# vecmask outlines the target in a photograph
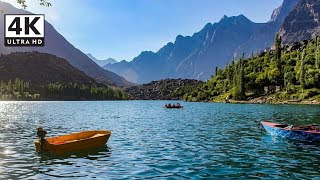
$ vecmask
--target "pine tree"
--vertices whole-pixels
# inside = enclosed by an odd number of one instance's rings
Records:
[[[5,94],[6,90],[6,84],[2,79],[1,81],[1,94]]]
[[[235,85],[235,75],[236,71],[235,62],[235,58],[233,57],[231,62],[230,75],[230,79],[229,84],[230,82],[230,88],[234,87]]]
[[[245,96],[245,85],[244,70],[244,63],[243,58],[240,63],[240,68],[239,72],[240,70],[239,79],[239,91],[240,99],[243,99]]]
[[[234,98],[238,100],[242,100],[245,96],[245,86],[244,69],[244,59],[243,61],[242,57],[236,65],[236,68],[234,78],[233,77],[234,81]]]
[[[216,66],[215,69],[215,76],[217,76],[218,72],[218,66]]]
[[[320,44],[320,40],[319,36],[316,36],[316,43],[315,56],[316,62],[315,60],[315,65],[318,70],[320,67],[320,49],[319,48]]]
[[[301,60],[300,64],[301,62],[300,69],[300,74],[301,72],[300,76],[299,81],[302,89],[304,89],[306,84],[305,85],[306,76],[306,72],[305,61],[305,57],[306,55],[305,50],[302,54]]]
[[[255,59],[254,58],[254,50],[252,48],[251,55],[251,60]]]
[[[11,79],[10,79],[7,85],[7,90],[10,95],[12,92],[12,88],[13,90],[12,86],[12,82]]]
[[[282,42],[281,38],[278,33],[277,33],[275,37],[275,41],[274,46],[275,54],[274,52],[275,60],[278,61],[279,61],[281,57],[281,40]]]

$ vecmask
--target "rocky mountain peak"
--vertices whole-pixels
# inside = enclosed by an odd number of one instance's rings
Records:
[[[291,13],[285,18],[285,21],[281,27],[280,31],[280,35],[283,36],[283,42],[286,43],[291,43],[308,39],[312,38],[312,36],[317,35],[315,34],[320,35],[320,1],[318,0],[301,0]]]
[[[163,57],[167,57],[169,56],[171,52],[174,47],[174,44],[172,42],[168,42],[170,43],[167,43],[164,47],[160,49],[157,53],[158,54]]]
[[[284,21],[289,25],[295,20],[295,17],[302,17],[296,21],[303,23],[296,27],[305,28],[308,23],[320,18],[314,14],[306,20],[302,18],[310,15],[301,15],[305,12],[303,10],[295,15],[293,15],[291,20],[289,19],[284,20],[290,12],[297,8],[297,4],[301,1],[316,2],[320,0],[283,0],[283,4],[273,12],[271,20],[266,23],[252,23],[246,16],[242,15],[228,17],[226,15],[221,18],[219,22],[206,24],[203,29],[195,33],[191,36],[184,36],[180,35],[176,37],[174,43],[170,43],[165,46],[156,53],[149,56],[143,56],[142,54],[129,63],[117,63],[106,68],[121,75],[134,82],[143,83],[166,78],[189,78],[205,80],[209,78],[214,71],[214,66],[224,67],[232,58],[235,54],[238,58],[244,53],[248,56],[253,50],[256,52],[272,46],[274,42],[274,36],[279,30]],[[317,6],[312,3],[308,3],[313,7],[306,11],[310,12],[317,12]],[[313,25],[313,27],[320,27]]]
[[[220,19],[220,22],[228,19],[228,17],[229,16],[225,15]]]
[[[250,21],[247,17],[242,14],[241,15],[228,17],[229,16],[224,15],[221,19],[217,24],[224,25],[228,25],[243,24],[248,24],[253,22],[251,21]]]
[[[299,2],[301,0],[284,0],[281,6],[274,10],[272,14],[270,22],[282,23],[285,18],[294,8]]]

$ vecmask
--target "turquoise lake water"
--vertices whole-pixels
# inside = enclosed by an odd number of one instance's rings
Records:
[[[306,105],[259,105],[237,104],[193,103],[179,102],[186,107],[182,109],[164,109],[163,105],[170,101],[107,101],[103,102],[0,102],[0,179],[53,179],[61,177],[73,179],[153,179],[229,179],[234,178],[238,179],[259,178],[269,179],[273,178],[282,179],[320,179],[320,144],[306,143],[286,140],[269,136],[259,125],[262,120],[293,124],[308,124],[315,123],[320,124],[320,106]],[[61,135],[67,133],[97,129],[107,129],[112,131],[112,135],[106,146],[97,149],[67,154],[61,156],[36,153],[33,140],[37,138],[35,129],[40,126],[44,127],[48,132],[48,136]]]

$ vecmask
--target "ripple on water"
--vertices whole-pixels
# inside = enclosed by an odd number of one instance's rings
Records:
[[[319,106],[263,105],[243,105],[200,103],[183,103],[186,108],[178,110],[166,110],[162,105],[169,102],[157,101],[109,101],[107,102],[0,102],[0,179],[50,179],[58,177],[81,179],[102,178],[131,178],[144,179],[149,178],[160,179],[164,178],[187,179],[215,178],[219,179],[242,178],[311,179],[318,178],[320,153],[319,144],[305,143],[285,140],[267,135],[260,126],[260,121],[269,119],[283,123],[304,124],[319,123],[320,117]],[[108,129],[113,132],[108,145],[97,149],[61,155],[43,154],[37,154],[34,149],[33,141],[36,137],[35,130],[39,126],[43,126],[51,136],[91,129]]]

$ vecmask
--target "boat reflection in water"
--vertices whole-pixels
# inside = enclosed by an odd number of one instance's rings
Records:
[[[86,149],[81,151],[61,153],[61,154],[46,152],[42,153],[38,153],[38,161],[37,165],[38,165],[35,176],[31,176],[31,179],[41,179],[44,177],[43,179],[59,178],[65,178],[80,179],[78,178],[92,179],[88,177],[97,177],[95,169],[102,169],[108,167],[110,159],[111,153],[111,149],[106,145],[96,148]],[[90,168],[86,170],[83,169],[83,166],[88,166],[89,164],[95,168]]]
[[[111,149],[106,145],[96,148],[92,148],[79,151],[70,152],[60,153],[56,153],[48,152],[38,153],[39,157],[40,157],[39,162],[42,163],[47,163],[48,161],[55,160],[60,160],[58,159],[64,160],[69,158],[73,159],[84,158],[82,159],[95,160],[102,160],[111,156]],[[66,161],[61,161],[61,164],[68,164],[68,162]]]

